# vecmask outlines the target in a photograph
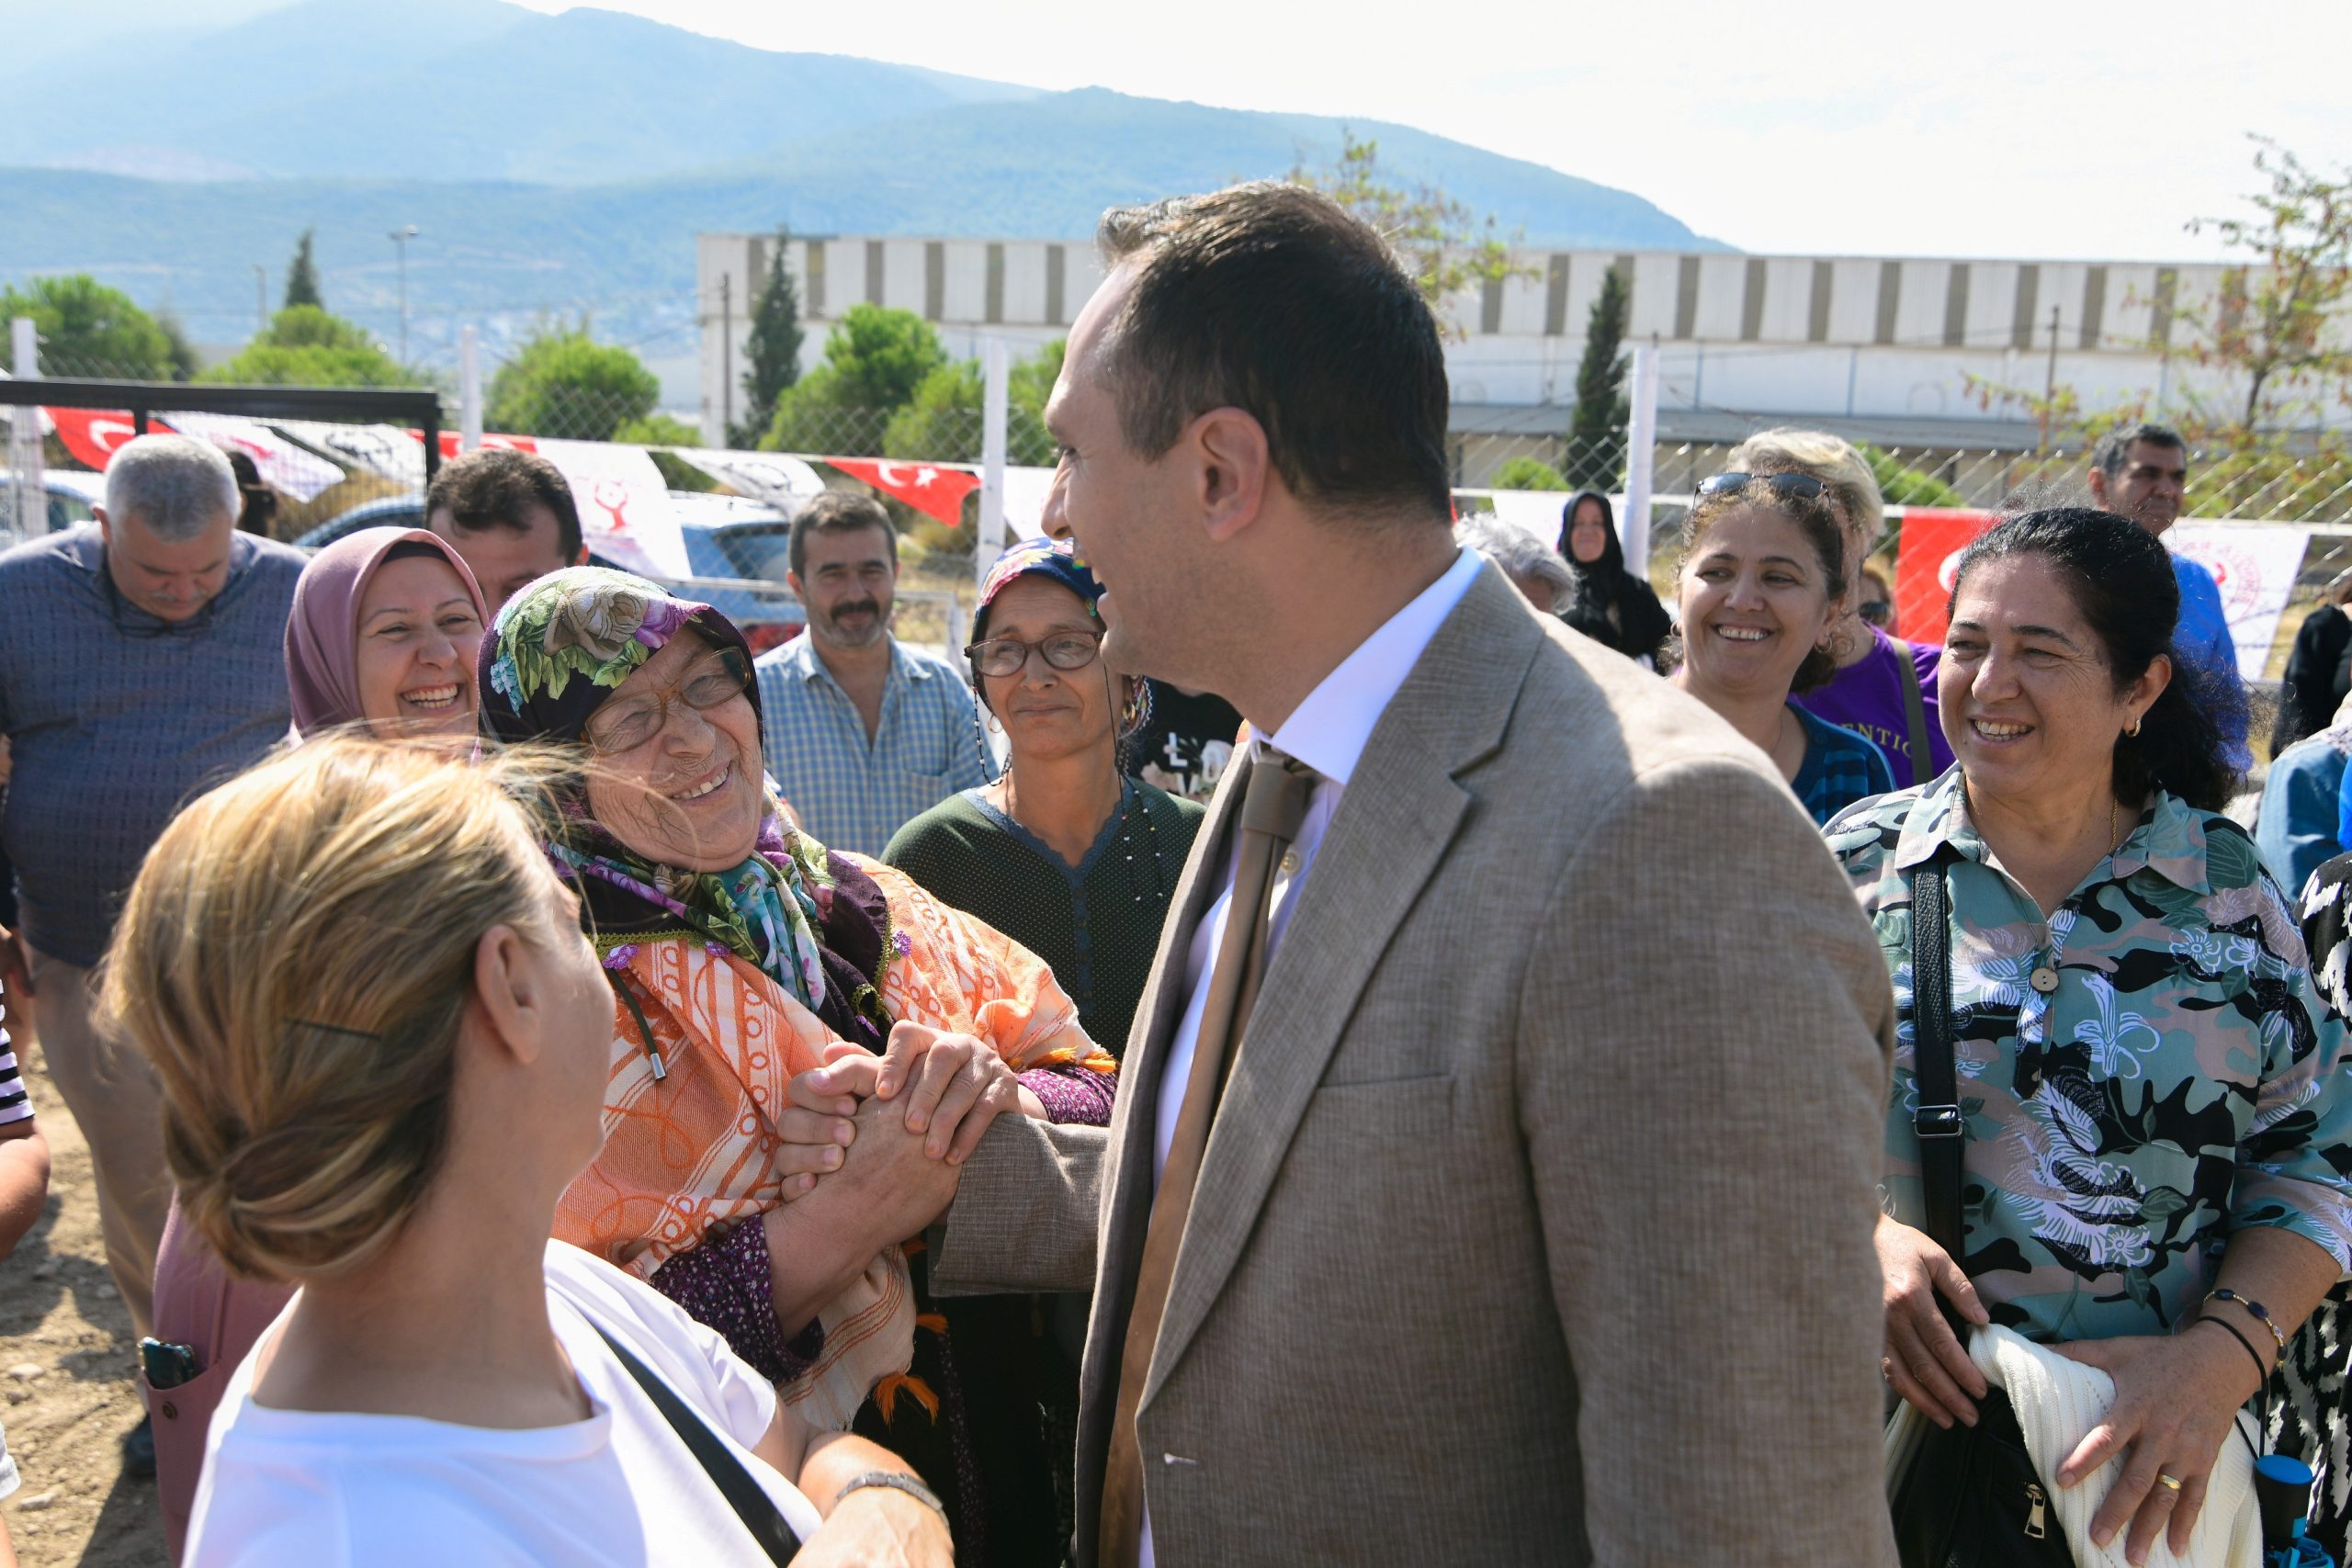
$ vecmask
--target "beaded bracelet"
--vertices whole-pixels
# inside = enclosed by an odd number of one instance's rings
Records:
[[[2279,1352],[2283,1355],[2288,1340],[2262,1304],[2226,1288],[2216,1288],[2204,1300],[2208,1303],[2217,1301],[2234,1303],[2261,1322],[2273,1337]]]
[[[2234,1339],[2238,1341],[2256,1366],[2258,1375],[2266,1384],[2270,1375],[2251,1341],[2230,1324],[2222,1319],[2201,1314],[2191,1323],[2204,1323],[2222,1327]]]

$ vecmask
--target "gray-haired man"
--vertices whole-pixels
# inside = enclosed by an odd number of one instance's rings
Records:
[[[110,1269],[140,1336],[150,1333],[153,1264],[171,1192],[161,1147],[157,1091],[148,1065],[93,1030],[90,978],[144,853],[180,805],[203,787],[248,765],[287,733],[290,718],[282,640],[302,555],[284,545],[236,531],[239,493],[233,472],[218,449],[183,436],[136,438],[113,454],[96,523],[33,540],[0,555],[0,731],[13,745],[14,763],[0,833],[20,884],[20,931],[0,931],[0,974],[11,994],[29,994],[46,1066],[89,1144]],[[143,1426],[129,1444],[132,1465],[152,1471],[153,1448]]]

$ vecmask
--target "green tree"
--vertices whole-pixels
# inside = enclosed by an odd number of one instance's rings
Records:
[[[1572,488],[1561,473],[1551,465],[1531,457],[1520,457],[1510,459],[1496,472],[1491,488],[1501,490],[1566,491]]]
[[[46,376],[135,379],[185,379],[193,368],[193,353],[154,317],[136,305],[126,293],[99,284],[86,273],[31,278],[21,291],[13,286],[0,288],[0,321],[25,316],[33,319],[40,340],[39,367]]]
[[[669,414],[657,412],[623,422],[613,432],[611,439],[616,442],[644,446],[699,447],[703,441],[698,430]]]
[[[659,396],[659,379],[625,346],[595,344],[583,322],[581,327],[542,326],[494,373],[486,398],[485,424],[503,432],[598,441],[613,440],[620,428],[652,413]]]
[[[314,230],[306,229],[300,238],[288,269],[284,299],[284,307],[310,306],[324,309],[313,254]]]
[[[925,378],[908,404],[892,417],[883,434],[882,451],[887,457],[954,462],[978,462],[984,441],[985,387],[982,367],[975,360],[938,367]],[[1008,367],[1007,461],[1023,467],[1049,465],[1055,446],[1043,423],[1043,410],[1060,370],[1066,344],[1059,339]]]
[[[1317,170],[1296,165],[1288,175],[1289,182],[1322,192],[1379,231],[1415,270],[1421,289],[1445,331],[1453,331],[1444,305],[1470,288],[1533,273],[1515,263],[1492,215],[1481,219],[1438,186],[1396,184],[1379,164],[1376,141],[1360,141],[1343,126],[1341,152],[1335,162]]]
[[[778,397],[800,378],[799,358],[804,342],[797,285],[785,263],[790,232],[779,228],[773,243],[769,269],[753,307],[746,349],[748,364],[741,383],[747,400],[746,418],[728,432],[730,445],[748,446],[772,423]]]
[[[1892,455],[1876,446],[1866,444],[1858,448],[1880,488],[1883,501],[1891,505],[1950,508],[1965,508],[1969,502],[1954,487],[1932,475],[1906,466]]]
[[[852,307],[829,335],[821,364],[780,393],[770,426],[759,444],[762,449],[820,453],[856,447],[870,450],[894,414],[912,401],[927,377],[949,362],[933,327],[911,311],[862,303]]]
[[[198,379],[210,382],[322,387],[390,387],[416,385],[416,376],[401,367],[365,330],[314,305],[298,305],[280,310],[265,331],[256,334],[238,355],[205,371]]]
[[[1630,310],[1625,276],[1613,265],[1604,272],[1601,288],[1589,312],[1585,344],[1576,379],[1576,400],[1569,423],[1566,469],[1573,489],[1612,490],[1623,470],[1630,408],[1624,384],[1630,356],[1621,352]]]

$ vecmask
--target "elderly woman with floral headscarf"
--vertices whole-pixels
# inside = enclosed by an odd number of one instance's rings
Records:
[[[540,579],[503,606],[481,657],[484,728],[497,739],[577,747],[583,768],[547,852],[574,885],[616,996],[605,1148],[560,1204],[556,1234],[651,1281],[781,1384],[786,1401],[820,1427],[852,1427],[905,1454],[944,1496],[963,1562],[1014,1561],[989,1544],[1000,1518],[1052,1509],[1043,1454],[979,1450],[969,1415],[974,1368],[957,1368],[945,1322],[922,1301],[918,1235],[953,1195],[955,1167],[998,1112],[1106,1122],[1115,1066],[1082,1032],[1075,1007],[1041,960],[884,866],[826,850],[787,825],[761,768],[760,718],[748,648],[725,616],[620,571],[573,567]],[[840,1122],[792,1103],[792,1079],[842,1057],[878,1052],[894,1030],[922,1030],[929,1047],[900,1104],[865,1103],[847,1150],[820,1133]]]

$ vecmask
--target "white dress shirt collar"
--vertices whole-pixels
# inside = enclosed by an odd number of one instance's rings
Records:
[[[1377,723],[1443,622],[1460,602],[1483,565],[1484,558],[1473,550],[1461,550],[1446,571],[1364,640],[1309,693],[1286,721],[1263,742],[1298,760],[1342,787],[1347,784]]]

